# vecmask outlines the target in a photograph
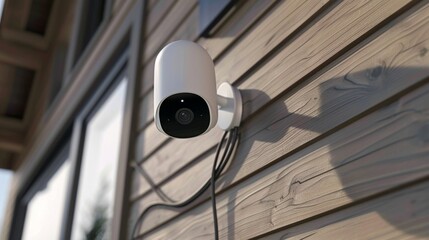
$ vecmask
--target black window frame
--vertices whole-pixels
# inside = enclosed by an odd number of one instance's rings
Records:
[[[129,166],[134,153],[132,151],[135,141],[133,129],[137,116],[137,106],[139,91],[139,78],[140,74],[139,67],[141,59],[140,50],[143,35],[142,22],[144,18],[144,1],[138,1],[117,27],[108,39],[97,61],[90,62],[91,70],[85,77],[85,82],[90,84],[82,90],[84,97],[78,97],[77,103],[72,103],[70,117],[59,119],[50,130],[55,132],[46,134],[46,139],[36,141],[35,146],[39,149],[26,159],[34,163],[24,171],[32,176],[23,175],[15,188],[17,193],[13,198],[13,202],[19,203],[27,193],[29,188],[41,173],[46,170],[46,164],[53,160],[47,156],[58,148],[57,142],[62,139],[66,130],[70,135],[69,159],[71,162],[71,171],[64,216],[61,228],[61,239],[69,239],[71,234],[74,206],[76,199],[73,195],[77,195],[77,180],[79,176],[81,151],[83,147],[84,141],[82,141],[85,119],[87,119],[97,106],[100,106],[123,76],[127,77],[125,106],[122,127],[119,162],[114,201],[114,208],[112,226],[112,239],[125,239],[128,232],[128,221],[129,209],[128,198],[130,193],[131,171]],[[25,220],[25,208],[20,204],[15,204],[13,209],[11,226],[7,235],[10,240],[21,239],[22,230]],[[58,97],[51,107],[54,111],[58,112],[58,106],[63,106],[63,97],[67,96],[67,89],[63,88]],[[66,77],[73,79],[75,75],[79,74],[79,69],[74,69],[71,73],[66,73]],[[69,82],[70,85],[79,83]],[[93,37],[92,42],[96,41]]]
[[[107,28],[112,11],[113,0],[100,0],[105,1],[102,20],[98,25],[94,33],[86,32],[92,30],[91,28],[87,29],[87,25],[93,25],[96,20],[91,14],[91,9],[96,8],[93,0],[78,0],[76,5],[72,33],[72,37],[70,42],[70,46],[68,50],[65,69],[65,73],[71,73],[81,68],[90,53],[94,48],[101,36],[103,31]],[[89,34],[93,35],[87,41],[84,36]],[[67,84],[70,78],[66,78],[63,85]],[[88,23],[88,20],[93,22]]]
[[[108,26],[111,16],[113,8],[113,0],[77,0],[75,5],[70,42],[65,46],[60,46],[55,51],[55,56],[61,62],[54,61],[54,66],[60,67],[60,72],[56,69],[51,69],[51,78],[60,78],[60,80],[51,80],[51,87],[46,108],[46,114],[50,113],[57,98],[64,90],[68,86],[70,86],[70,82],[80,70],[89,56],[96,46],[104,31]],[[83,36],[88,34],[91,29],[87,29],[87,20],[89,20],[91,25],[95,20],[90,13],[91,13],[91,8],[96,8],[96,1],[104,1],[103,14],[102,19],[91,36],[87,43],[83,43]]]
[[[71,168],[72,172],[69,183],[69,187],[66,207],[67,211],[63,224],[65,228],[60,239],[70,239],[71,237],[73,226],[77,195],[79,186],[79,181],[84,148],[85,142],[86,128],[89,121],[111,95],[123,78],[127,76],[126,71],[128,54],[129,50],[125,49],[111,70],[103,77],[104,81],[100,84],[95,92],[88,101],[86,105],[82,110],[74,121],[72,145],[72,151],[73,155],[71,158],[72,164]],[[123,174],[119,168],[118,168],[116,176]],[[121,138],[124,139],[124,134],[121,134]],[[120,146],[121,152],[124,146]],[[115,199],[113,204],[117,204]],[[128,93],[128,87],[127,89],[127,95]]]
[[[25,186],[25,190],[20,193],[17,198],[18,200],[15,206],[13,221],[11,232],[9,239],[22,239],[23,232],[26,218],[27,208],[32,199],[39,191],[44,189],[46,185],[54,175],[65,162],[65,161],[69,161],[70,155],[70,130],[68,130],[59,143],[56,145],[57,149],[49,154],[44,164],[35,175],[31,177],[32,181]],[[64,209],[63,215],[66,210]]]
[[[127,71],[129,54],[130,53],[127,42],[123,42],[116,50],[116,52],[112,58],[113,63],[109,64],[109,69],[99,76],[99,82],[96,88],[90,96],[86,98],[85,104],[74,119],[66,132],[66,137],[62,137],[64,143],[55,145],[52,152],[45,160],[45,164],[41,166],[37,174],[33,177],[31,182],[21,193],[18,197],[18,203],[15,207],[15,212],[13,222],[12,232],[9,239],[22,239],[23,230],[26,218],[27,205],[35,194],[45,186],[60,167],[66,160],[71,162],[69,179],[67,185],[65,207],[60,232],[60,239],[70,239],[73,226],[73,222],[76,200],[79,184],[79,179],[81,168],[82,157],[84,149],[86,128],[87,123],[108,98],[118,85],[123,78],[127,78],[127,96],[129,93],[129,79]],[[123,141],[121,141],[120,152],[128,151],[128,146],[124,146]],[[124,175],[123,168],[118,168],[116,175],[119,177]],[[128,138],[127,133],[121,132],[121,139]],[[121,204],[114,197],[114,205]],[[120,184],[116,181],[116,185]],[[119,157],[118,161],[122,160]]]

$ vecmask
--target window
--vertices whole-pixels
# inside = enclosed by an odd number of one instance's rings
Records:
[[[89,1],[85,0],[80,0],[77,6],[75,26],[73,33],[74,37],[72,41],[72,45],[69,53],[70,57],[68,60],[68,69],[70,70],[77,64],[79,60],[84,54],[89,47],[100,31],[101,27],[109,15],[110,10],[111,0],[93,0]]]
[[[41,173],[34,177],[35,181],[31,183],[27,190],[18,202],[19,211],[15,217],[15,222],[18,218],[18,225],[15,225],[14,239],[36,239],[55,240],[60,238],[62,227],[62,222],[65,211],[66,200],[68,195],[67,190],[69,185],[70,173],[70,162],[68,157],[69,153],[69,143],[60,143],[60,149],[50,157],[47,165]]]
[[[54,158],[48,158],[46,165],[42,167],[43,171],[34,177],[35,181],[18,197],[19,203],[16,207],[12,233],[13,239],[74,239],[110,239],[113,214],[117,189],[121,147],[128,79],[125,75],[128,51],[123,54],[109,71],[100,77],[101,82],[95,92],[86,99],[86,105],[77,115],[69,129],[64,135],[72,138],[71,142],[61,149],[59,153],[54,153]],[[53,146],[54,152],[59,146]]]
[[[121,25],[114,31],[108,31],[104,37],[109,41],[96,42],[108,14],[104,10],[101,17],[95,17],[97,23],[89,29],[98,29],[83,41],[80,32],[74,32],[68,52],[70,52],[76,39],[88,45],[80,57],[82,59],[95,44],[102,44],[103,48],[98,59],[85,61],[78,60],[72,72],[67,65],[65,73],[66,79],[77,81],[69,83],[74,87],[64,89],[64,97],[55,99],[54,110],[60,118],[52,117],[47,119],[47,123],[54,122],[56,127],[41,129],[43,138],[35,140],[34,147],[37,151],[30,156],[31,163],[26,174],[22,176],[16,189],[15,204],[8,239],[126,239],[127,227],[124,223],[128,213],[128,205],[124,200],[129,190],[129,142],[132,138],[133,114],[133,105],[137,88],[136,81],[138,72],[141,37],[141,23],[143,19],[143,1],[138,1]],[[58,149],[57,142],[66,136],[70,139],[70,146],[60,160],[52,157]],[[78,0],[78,10],[94,1]],[[103,0],[102,8],[107,9],[111,0]],[[70,64],[70,54],[67,54],[66,64]],[[76,77],[84,74],[84,78]],[[37,226],[42,222],[45,226]]]
[[[123,78],[112,93],[96,111],[87,122],[86,126],[85,137],[76,204],[75,208],[71,239],[109,239],[109,227],[113,212],[116,178],[118,165],[122,124],[125,102],[125,98],[127,82],[126,78]]]
[[[4,0],[0,0],[0,23],[1,21],[2,16],[4,5]]]
[[[80,38],[78,41],[77,50],[76,48],[77,54],[77,59],[81,55],[85,48],[88,44],[102,22],[104,18],[105,14],[106,0],[94,0],[90,1],[85,1],[83,9],[84,13],[82,17],[84,18],[80,27]]]
[[[66,160],[62,165],[49,180],[44,187],[37,192],[32,198],[28,204],[23,232],[22,239],[26,240],[37,239],[53,240],[60,239],[61,224],[64,212],[63,210],[66,202],[66,193],[70,170],[70,163]],[[49,224],[45,223],[49,222]]]
[[[4,214],[6,209],[7,199],[8,201],[10,183],[12,176],[12,171],[0,169],[0,231],[4,223],[3,222]]]
[[[50,14],[53,6],[54,0],[33,0],[31,4],[31,6],[26,24],[26,30],[43,36],[46,32],[48,24]]]

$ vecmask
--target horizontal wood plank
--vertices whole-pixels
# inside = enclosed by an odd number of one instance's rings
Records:
[[[246,1],[239,1],[235,10],[231,13],[231,17],[227,19],[225,24],[220,27],[218,31],[208,38],[199,38],[198,33],[198,25],[199,21],[198,16],[199,12],[199,8],[196,8],[190,15],[185,22],[166,43],[181,39],[196,41],[206,49],[210,55],[215,61],[219,56],[224,51],[235,41],[241,37],[255,23],[259,21],[278,1],[274,0],[250,0]],[[153,57],[145,66],[143,82],[141,91],[142,95],[146,95],[149,91],[153,90],[153,72],[155,57]],[[180,33],[184,27],[182,26],[186,26],[187,34],[182,34]]]
[[[392,193],[349,208],[341,211],[336,212],[301,225],[287,229],[260,239],[264,240],[289,240],[301,239],[312,240],[335,239],[398,239],[429,239],[429,182],[426,181],[403,190]]]
[[[198,26],[198,8],[195,8],[189,16],[187,16],[184,22],[166,42],[166,43],[161,46],[164,47],[164,45],[177,40],[188,40],[193,41],[197,38]],[[153,120],[153,91],[147,91],[142,97],[140,101],[140,116],[138,130],[140,131],[149,123]],[[152,89],[153,85],[154,69],[155,55],[150,62],[146,64],[143,69],[143,73],[142,86],[147,86],[149,81]]]
[[[113,1],[113,4],[111,12],[112,16],[114,16],[119,12],[122,7],[127,5],[126,1],[135,1],[133,0],[117,0]]]
[[[227,46],[232,49],[231,43],[233,43],[234,49],[240,46],[244,52],[240,54],[242,61],[247,59],[246,54],[252,54],[254,44],[260,47],[261,44],[265,44],[263,51],[255,51],[255,57],[261,58],[265,55],[258,55],[268,53],[282,41],[292,33],[301,27],[303,23],[311,18],[322,8],[332,1],[324,0],[313,1],[309,0],[302,1],[296,0],[291,1],[284,1],[272,8],[273,1],[256,2],[252,8],[253,0],[242,6],[242,10],[232,16],[224,28],[220,29],[218,33],[207,39],[201,39],[197,42],[205,47],[214,60],[218,60],[219,54],[223,52]],[[153,79],[147,78],[142,91],[144,94],[153,87]],[[246,31],[245,35],[239,39],[247,39],[235,43],[236,37],[228,36],[235,34],[240,37]],[[259,24],[255,25],[248,22],[248,19],[258,20],[263,16],[266,16],[259,20]],[[224,58],[230,58],[231,53],[228,53]],[[239,60],[239,56],[233,56],[235,60]],[[228,79],[229,83],[237,79]],[[219,78],[217,74],[218,82],[222,82]],[[219,71],[218,66],[215,71]],[[249,14],[253,14],[253,17]]]
[[[254,26],[261,21],[265,21],[263,20],[271,17],[274,12],[274,8],[282,8],[277,4],[285,4],[278,0],[247,0],[245,1],[238,1],[235,6],[235,7],[231,12],[228,19],[224,19],[224,24],[217,29],[212,35],[206,38],[199,38],[198,43],[203,46],[214,60],[216,62],[218,58],[222,55],[222,53],[231,47],[233,47],[235,42],[243,37],[243,34],[249,34],[254,31]],[[315,2],[311,7],[317,7],[320,3]],[[293,4],[288,6],[293,9]],[[290,12],[284,12],[284,14],[288,14]]]
[[[141,101],[143,100],[144,96],[148,94],[151,91],[153,91],[154,71],[155,57],[145,64],[141,71],[142,71],[141,77],[142,76],[143,76],[141,80],[142,84],[141,85]],[[139,123],[139,130],[141,130],[142,126],[146,124],[144,123]]]
[[[172,34],[167,32],[163,34],[169,35],[168,39],[160,45],[160,49],[169,43],[180,39],[185,40],[195,41],[198,37],[198,18],[199,8],[197,7],[192,10],[192,11],[178,27]],[[150,90],[153,90],[154,66],[156,55],[153,55],[144,65],[142,76],[143,75],[141,92],[142,100],[140,101],[144,101],[144,97],[148,94],[150,94]],[[151,113],[146,120],[144,118],[139,124],[139,130],[149,121],[147,120],[153,119],[153,109]],[[145,51],[145,49],[142,50]]]
[[[165,17],[176,3],[178,3],[178,1],[174,0],[160,0],[152,4],[149,0],[145,29],[144,37],[145,36],[149,36],[153,31],[156,26],[160,24],[160,23]]]
[[[145,6],[148,11],[151,11],[152,9],[160,0],[147,0],[146,3],[147,1],[147,5]]]
[[[170,37],[186,18],[195,8],[197,5],[197,0],[187,0],[185,4],[184,2],[179,2],[175,4],[167,15],[162,20],[156,27],[152,33],[144,40],[145,46],[143,49],[143,55],[142,62],[146,65],[162,47]]]
[[[409,33],[428,32],[427,28],[429,19],[425,16],[429,11],[427,6],[422,11],[415,14],[394,26],[365,47],[357,46],[360,50],[293,94],[284,96],[263,111],[258,114],[243,126],[241,143],[235,160],[226,176],[228,184],[237,182],[261,168],[268,165],[324,133],[330,131],[336,126],[357,115],[397,93],[429,76],[429,69],[420,67],[429,63],[429,56],[420,53],[429,46],[428,36],[421,34],[417,37]],[[177,182],[181,182],[188,178],[206,179],[214,156],[210,156],[188,169],[177,177],[170,180],[161,187],[168,195],[181,200],[198,188],[194,185],[184,185],[191,187],[177,190]],[[158,200],[152,193],[143,199],[143,208]],[[176,215],[172,212],[162,217],[164,221]],[[184,148],[196,150],[196,145],[189,148],[183,143],[180,148]],[[378,63],[390,62],[380,69]],[[321,125],[324,129],[313,127]],[[159,161],[162,166],[164,158]],[[403,48],[409,49],[404,53]],[[268,121],[266,116],[271,116]],[[176,161],[182,160],[176,157]]]
[[[148,124],[152,123],[154,119],[154,112],[153,107],[154,109],[153,102],[153,97],[154,99],[153,91],[151,91],[144,95],[143,97],[140,101],[139,106],[139,118],[138,122],[139,122],[138,130],[146,128]]]
[[[218,195],[217,202],[221,238],[248,239],[288,226],[336,209],[344,207],[356,201],[361,201],[391,189],[428,176],[429,164],[427,157],[429,153],[429,106],[425,103],[429,102],[429,84],[404,96],[398,100],[361,119],[297,153],[284,158],[279,162],[227,190]],[[211,203],[207,201],[166,224],[161,228],[149,233],[146,239],[197,239],[210,238],[213,233]],[[146,218],[145,225],[156,219],[158,210],[153,210]],[[221,184],[228,183],[227,175],[235,169],[230,169],[224,178],[220,179]]]
[[[273,0],[253,0],[243,2],[238,7],[228,22],[218,30],[214,37],[210,38],[201,38],[197,42],[206,48],[213,58],[217,57],[225,49],[237,38],[247,30],[251,26],[253,22],[258,20],[276,2]],[[157,148],[169,139],[157,130],[154,124],[150,125],[153,121],[153,71],[155,57],[145,67],[143,71],[143,90],[145,93],[140,102],[140,108],[139,131],[146,130],[138,135],[136,153],[137,159],[143,159],[143,156],[149,156],[153,150]],[[198,16],[198,9],[195,9],[181,26],[167,42],[183,39],[195,41],[198,36],[197,30]],[[145,142],[150,139],[150,143]],[[148,129],[145,128],[149,125]]]
[[[169,137],[159,132],[156,128],[152,128],[148,131],[142,131],[147,126],[153,123],[153,91],[149,91],[141,98],[140,103],[138,125],[138,131],[139,133],[137,137],[135,154],[137,159],[141,160],[144,156],[149,154],[156,148],[169,139]],[[192,40],[197,37],[197,16],[198,10],[194,9],[191,14],[187,17],[185,21],[167,42],[169,42],[181,39]],[[153,70],[155,57],[143,69],[143,74],[142,85],[146,84],[146,79],[153,81]],[[145,144],[148,139],[150,138],[151,144]]]
[[[360,102],[347,99],[341,100],[336,98],[349,98],[349,93],[328,88],[329,93],[324,95],[322,99],[320,91],[326,87],[318,85],[333,85],[347,83],[347,79],[352,71],[357,79],[361,78],[366,79],[366,72],[378,67],[373,61],[368,61],[369,56],[379,58],[381,62],[396,58],[397,51],[390,52],[402,38],[411,32],[407,32],[409,23],[398,26],[403,35],[399,35],[394,31],[389,31],[389,35],[385,34],[372,44],[350,57],[346,62],[324,74],[315,80],[311,79],[299,91],[291,96],[287,95],[280,100],[270,106],[261,114],[249,123],[245,123],[243,138],[244,149],[248,152],[252,149],[258,149],[268,148],[273,156],[270,161],[262,161],[257,157],[250,155],[246,161],[251,166],[242,176],[258,169],[253,165],[260,160],[258,166],[262,166],[276,159],[278,150],[282,150],[282,155],[317,137],[365,110],[371,105],[367,95],[371,95],[374,104],[382,100],[390,94],[405,88],[406,84],[402,85],[397,77],[388,80],[398,82],[383,90],[384,96],[380,91],[373,95],[374,90],[357,94],[361,95]],[[219,129],[215,128],[207,134],[197,138],[184,141],[175,139],[170,142],[143,163],[143,167],[150,173],[154,182],[158,184],[172,174],[183,168],[203,153],[214,147],[222,134]],[[366,32],[379,21],[393,13],[393,8],[390,13],[383,7],[377,8],[378,4],[373,2],[356,6],[356,1],[350,2],[346,1],[336,7],[348,12],[356,12],[359,8],[362,15],[371,14],[374,19],[372,23],[366,25]],[[242,91],[245,102],[245,118],[260,109],[252,106],[262,103],[267,104],[272,99],[268,96],[273,91],[278,92],[278,89],[270,88],[265,92],[246,86]],[[361,15],[346,14],[338,16],[338,9],[324,17],[330,20],[324,23],[329,25],[332,21],[339,25],[338,29],[344,29],[343,35],[348,35],[348,41],[358,38],[359,34],[348,29],[361,24],[352,20]],[[308,58],[303,55],[286,61],[271,62],[262,69],[274,67],[276,69],[288,68],[292,61],[297,62],[302,62],[301,67],[305,65],[305,61],[315,58],[322,58],[326,57],[316,54]],[[280,76],[273,79],[264,77],[259,79],[265,89],[271,84],[279,87],[283,83],[282,87],[291,86],[293,81],[299,81],[301,77],[293,78]],[[272,125],[280,121],[287,125],[300,123],[308,125],[300,128],[283,129],[279,131],[263,131]],[[333,122],[328,114],[321,118],[311,118],[324,110],[332,110],[332,114],[339,115]],[[309,30],[314,33],[324,35],[323,26],[314,26],[321,31]],[[419,61],[427,61],[427,56],[423,56],[424,60],[415,59],[416,63],[409,62],[410,66],[418,65]],[[375,55],[374,49],[381,48],[385,51],[382,55]],[[377,80],[381,83],[386,82],[385,75],[380,75]],[[426,43],[419,45],[414,46],[414,51],[419,51]],[[414,80],[419,82],[425,74],[423,73]],[[401,5],[396,6],[396,11],[408,2],[404,1]],[[320,126],[316,132],[313,126]],[[342,39],[336,44],[344,44]],[[244,161],[245,155],[244,153],[240,161]],[[339,103],[346,107],[338,108]],[[284,51],[293,51],[286,47]],[[354,69],[350,69],[350,64],[354,65]],[[313,71],[310,69],[305,67],[305,71]],[[369,88],[378,86],[369,84]],[[362,59],[357,64],[355,59]],[[390,49],[385,47],[391,43]],[[247,142],[246,137],[253,140]],[[407,41],[414,41],[415,37]],[[335,49],[331,51],[340,51],[340,49]],[[381,66],[381,70],[385,70],[385,67]],[[297,113],[290,116],[290,112]],[[294,69],[299,71],[299,66]],[[298,119],[300,115],[305,117]],[[266,116],[270,116],[268,122]],[[413,42],[407,43],[412,46]],[[358,73],[359,69],[364,71]],[[307,41],[311,41],[311,36]]]
[[[140,159],[141,163],[141,159],[149,157],[156,152],[156,150],[160,149],[166,144],[173,139],[170,138],[170,137],[160,132],[154,124],[148,128],[144,131],[140,133],[137,139],[136,145],[136,149],[135,154],[137,159]],[[147,143],[147,141],[150,141],[150,144]]]
[[[264,19],[260,25],[251,28],[250,36],[246,36],[246,39],[250,38],[254,40],[260,38],[260,35],[266,35],[267,40],[272,35],[267,35],[268,33],[273,34],[272,28],[277,31],[277,26],[282,26],[286,30],[280,32],[278,36],[285,38],[300,26],[305,20],[310,18],[321,8],[326,5],[326,1],[305,1],[302,5],[302,1],[287,1],[278,6],[277,8],[270,11],[269,18]],[[153,108],[139,110],[146,115],[141,117],[140,126],[142,127],[153,121]],[[149,74],[144,76],[143,85],[151,88],[153,85],[153,67],[151,62],[148,70],[144,70]],[[155,149],[159,146],[153,144],[160,144],[159,142],[147,141],[141,139],[140,142],[143,142],[144,146],[139,146],[145,149]],[[140,134],[139,138],[153,139],[159,136],[159,134],[153,135]],[[250,18],[245,14],[242,14],[244,20]],[[262,10],[266,10],[266,8],[261,9],[262,5],[258,9],[257,13]],[[279,15],[289,16],[285,18],[278,18]],[[238,26],[248,26],[241,23],[244,21],[239,21],[240,25]],[[205,42],[203,46],[207,47],[209,42]],[[299,14],[302,15],[299,19],[295,16]],[[146,103],[141,103],[142,107],[146,106]],[[269,45],[271,49],[275,47],[274,45]],[[154,130],[155,126],[148,125]],[[228,32],[227,30],[223,30],[220,34],[224,32]],[[231,42],[224,42],[224,44],[228,44]],[[248,5],[244,10],[249,9]],[[304,14],[301,12],[305,9]],[[267,29],[267,25],[272,27],[268,28]],[[246,52],[254,50],[250,49]],[[215,45],[215,42],[210,43]],[[156,132],[152,130],[151,132]]]

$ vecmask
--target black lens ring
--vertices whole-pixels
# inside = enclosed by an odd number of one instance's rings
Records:
[[[193,121],[194,117],[194,113],[188,108],[180,108],[180,109],[176,111],[175,117],[177,122],[183,125],[187,125],[191,123]]]
[[[207,131],[211,122],[210,111],[208,104],[203,98],[198,95],[190,93],[179,93],[170,96],[163,100],[159,107],[159,122],[162,129],[166,134],[175,138],[189,138],[201,135],[202,134]],[[193,120],[185,126],[176,119],[176,113],[182,111],[182,108],[187,108],[193,113]],[[180,118],[188,122],[191,117],[191,113],[185,112],[184,116]]]

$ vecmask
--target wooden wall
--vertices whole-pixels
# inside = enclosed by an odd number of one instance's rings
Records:
[[[135,142],[135,159],[144,170],[146,177],[134,170],[130,200],[129,229],[133,226],[139,213],[153,203],[163,201],[150,186],[155,186],[172,199],[179,201],[191,195],[209,178],[216,145],[223,133],[216,128],[206,135],[190,140],[170,139],[157,132],[153,119],[153,67],[156,53],[169,42],[180,39],[196,41],[207,49],[214,60],[218,84],[227,81],[241,89],[244,100],[244,118],[241,128],[241,138],[234,160],[218,183],[217,197],[221,239],[244,239],[255,238],[278,239],[330,239],[429,238],[429,1],[392,0],[241,0],[210,39],[198,37],[198,19],[199,9],[197,0],[147,0],[141,71],[141,91],[139,103],[139,121]],[[146,239],[212,239],[213,233],[210,196],[206,194],[181,212],[159,208],[149,212],[138,233]]]

